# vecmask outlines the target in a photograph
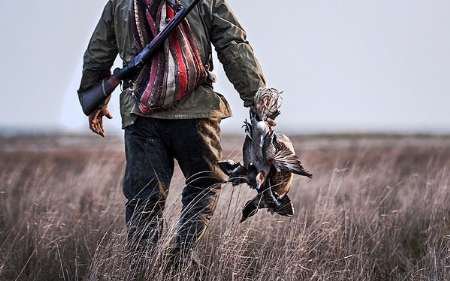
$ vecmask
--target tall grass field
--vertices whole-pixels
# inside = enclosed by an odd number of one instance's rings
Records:
[[[295,280],[371,280],[450,280],[450,138],[419,136],[325,136],[294,138],[295,147],[305,167],[315,175],[312,180],[296,177],[289,194],[295,206],[295,215],[290,218],[281,217],[262,210],[242,224],[239,223],[243,205],[256,194],[246,186],[224,185],[216,212],[196,251],[201,267],[186,263],[177,271],[168,270],[164,252],[173,239],[181,205],[180,201],[184,180],[178,169],[174,176],[165,212],[166,220],[164,233],[155,251],[130,251],[127,247],[126,230],[124,220],[124,200],[121,183],[125,162],[121,138],[98,139],[78,136],[0,137],[0,281],[105,280],[133,280],[136,263],[140,264],[139,280]],[[242,137],[223,137],[224,159],[241,160]]]

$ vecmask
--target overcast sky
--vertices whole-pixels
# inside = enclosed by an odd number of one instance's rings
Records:
[[[279,122],[281,129],[294,132],[351,131],[450,131],[450,15],[450,0],[343,0],[339,1],[299,0],[270,1],[266,0],[228,0],[247,30],[249,37],[271,86],[284,90],[284,102]],[[2,56],[0,72],[2,91],[1,98],[0,127],[27,128],[63,128],[69,130],[86,130],[86,121],[79,108],[76,92],[81,74],[82,55],[106,0],[32,0],[24,1],[0,0],[1,51]],[[225,131],[239,131],[246,113],[238,96],[216,63],[219,81],[215,87],[229,99],[235,116],[224,123]],[[107,123],[110,130],[120,130],[120,121],[117,94],[112,105],[116,120]]]

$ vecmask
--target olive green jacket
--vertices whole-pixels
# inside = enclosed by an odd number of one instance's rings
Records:
[[[199,44],[201,57],[204,64],[210,66],[212,48],[211,43],[213,44],[227,76],[232,83],[247,107],[252,105],[253,98],[258,89],[265,86],[265,79],[260,66],[249,43],[246,39],[246,33],[233,14],[225,0],[203,0],[197,6],[187,17],[193,33]],[[138,51],[130,27],[130,12],[133,0],[109,0],[97,25],[84,56],[83,74],[79,91],[84,91],[110,75],[110,70],[118,54],[126,65]],[[152,114],[151,117],[169,119],[224,118],[231,116],[231,111],[227,102],[223,96],[215,92],[212,86],[206,83],[200,86],[189,96],[183,100],[174,108]],[[120,96],[120,102],[123,128],[133,123],[136,117],[131,112],[135,103],[130,89],[125,89]],[[186,6],[193,0],[181,0]]]

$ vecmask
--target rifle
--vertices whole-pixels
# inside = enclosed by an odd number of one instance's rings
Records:
[[[150,43],[146,46],[132,59],[128,65],[122,68],[116,68],[113,73],[109,78],[103,80],[98,84],[83,92],[78,93],[79,99],[83,112],[87,115],[89,115],[105,103],[106,99],[110,97],[113,92],[122,81],[128,80],[134,77],[152,57],[159,49],[175,28],[181,23],[200,0],[194,0],[189,6],[183,7],[177,4],[176,7],[178,11],[175,16],[162,31],[155,36]]]

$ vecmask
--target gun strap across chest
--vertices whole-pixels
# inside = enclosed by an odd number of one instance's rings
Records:
[[[144,66],[134,83],[134,94],[136,98],[138,113],[144,115],[169,108],[192,93],[197,87],[207,79],[207,71],[200,56],[199,45],[192,33],[191,27],[187,19],[184,19],[164,43],[163,47],[155,54],[150,62]],[[133,6],[134,24],[133,32],[136,43],[140,48],[144,48],[167,24],[175,16],[180,4],[179,2],[170,2],[163,0],[133,0]]]

